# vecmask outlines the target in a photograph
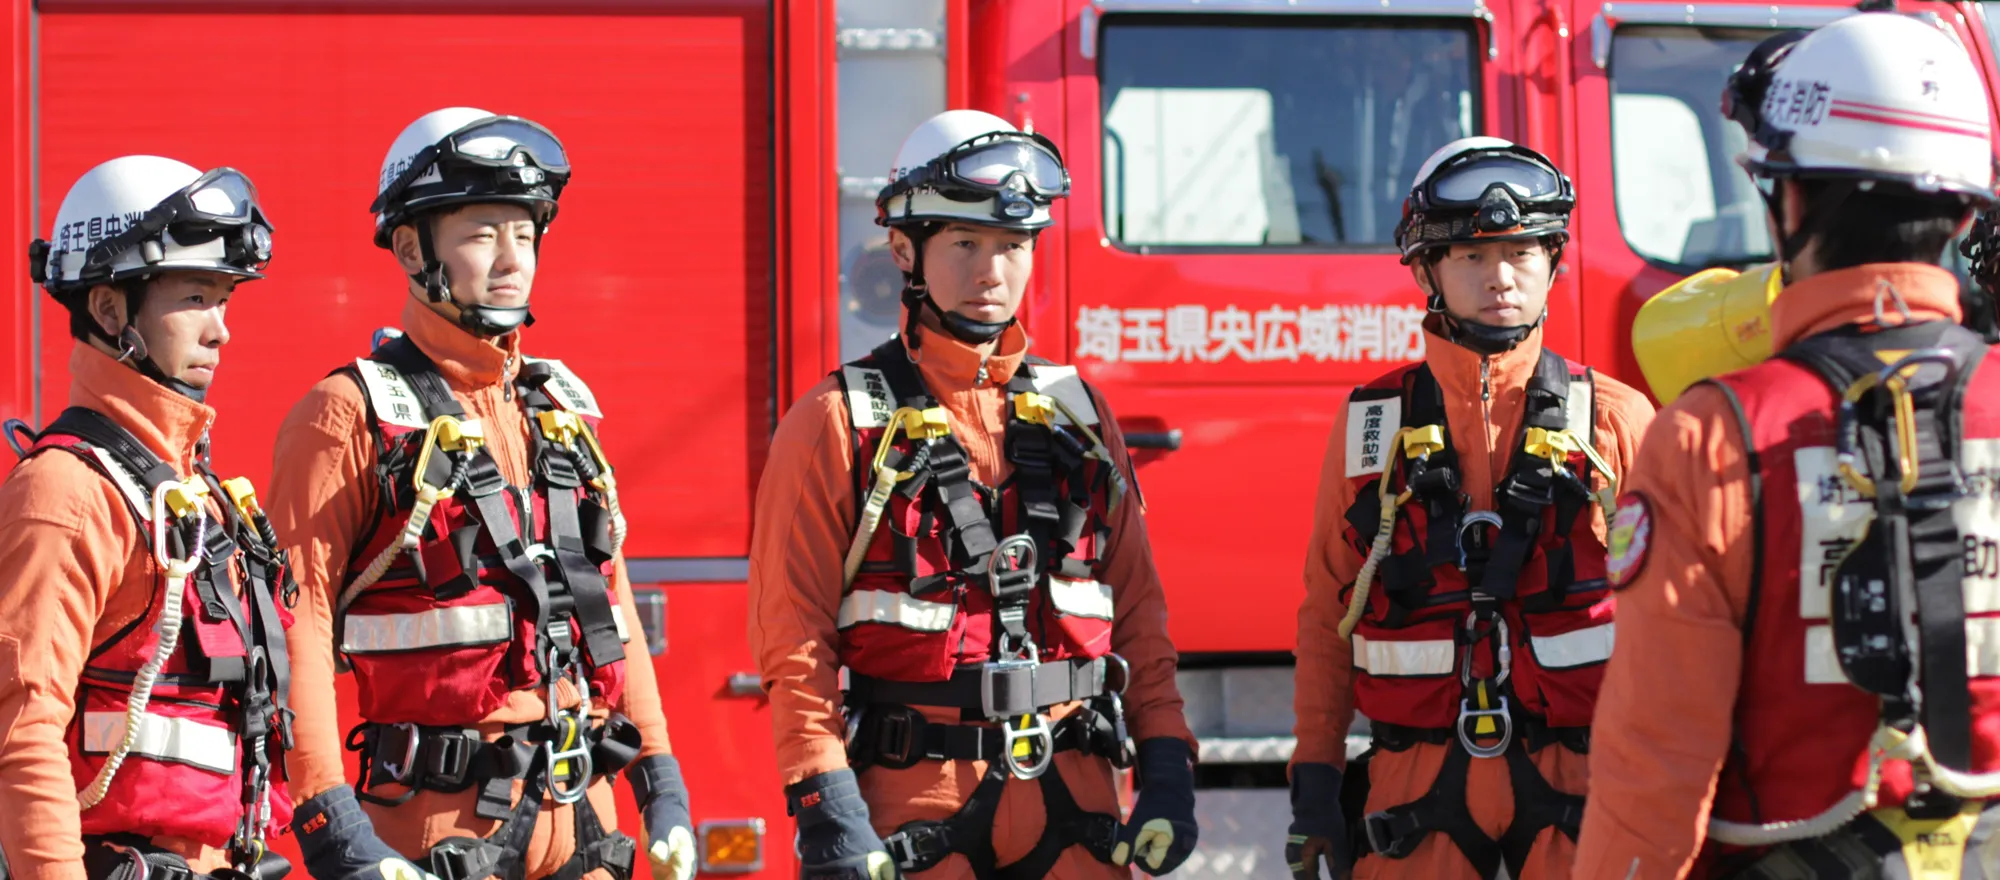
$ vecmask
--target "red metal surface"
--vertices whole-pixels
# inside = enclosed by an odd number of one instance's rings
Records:
[[[8,0],[0,26],[0,35],[11,58],[4,75],[6,98],[5,117],[0,119],[0,143],[4,143],[4,170],[0,170],[0,239],[10,244],[0,250],[0,270],[10,293],[0,305],[0,420],[16,418],[39,425],[34,410],[34,352],[32,315],[39,292],[28,279],[25,243],[35,237],[32,213],[31,29],[34,16],[32,0]]]
[[[1176,642],[1183,651],[1288,650],[1294,642],[1301,559],[1311,525],[1313,493],[1334,413],[1349,388],[1393,368],[1393,362],[1247,362],[1114,363],[1078,358],[1075,326],[1081,309],[1201,305],[1212,309],[1318,308],[1332,303],[1420,306],[1422,296],[1394,253],[1290,253],[1250,250],[1197,253],[1139,252],[1111,243],[1103,222],[1101,95],[1094,60],[1081,54],[1078,14],[1087,3],[1071,1],[1062,32],[1019,38],[1024,45],[1060,47],[1065,125],[1056,133],[1077,184],[1059,212],[1061,240],[1037,255],[1042,274],[1061,266],[1068,297],[1058,315],[1045,315],[1049,301],[1037,300],[1031,313],[1040,322],[1060,320],[1070,343],[1062,354],[1083,363],[1086,376],[1103,390],[1125,430],[1181,429],[1184,443],[1179,451],[1141,453],[1139,472],[1147,496],[1152,544],[1171,599]],[[1498,99],[1518,62],[1515,13],[1509,4],[1492,4],[1502,50],[1498,60],[1482,63],[1482,124],[1488,132],[1515,136],[1514,98]],[[1039,71],[1007,68],[1007,89],[1037,93]],[[1553,297],[1556,310],[1574,306],[1573,284]]]
[[[609,413],[606,441],[619,467],[633,524],[628,553],[638,557],[741,557],[747,548],[750,484],[771,426],[772,179],[769,22],[760,9],[713,15],[548,16],[193,13],[47,13],[43,15],[41,225],[47,226],[69,182],[96,163],[127,152],[158,152],[204,167],[232,164],[257,180],[277,229],[276,257],[267,280],[246,286],[230,310],[236,332],[211,400],[222,412],[214,449],[222,471],[265,478],[270,436],[286,411],[313,381],[364,352],[372,329],[395,322],[407,294],[392,260],[370,243],[372,186],[386,145],[408,121],[438,106],[464,104],[536,118],[565,138],[579,169],[543,251],[530,353],[562,357],[590,383]],[[201,45],[229,33],[233,66],[259,75],[197,78],[178,84],[173,101],[129,101],[133,58],[155,45]],[[44,395],[59,403],[65,394],[65,327],[45,319]],[[533,74],[498,75],[496,59],[536,58]],[[408,52],[406,35],[427,34],[425,52]]]
[[[834,76],[834,0],[778,4],[773,82],[779,84],[775,119],[784,129],[776,142],[781,222],[777,225],[780,320],[776,355],[781,382],[772,409],[780,414],[834,367],[839,350],[837,308],[839,304],[835,135],[837,83]]]

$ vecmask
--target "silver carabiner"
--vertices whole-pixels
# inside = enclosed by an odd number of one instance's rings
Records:
[[[402,781],[415,764],[420,744],[419,730],[414,723],[393,723],[384,726],[407,730],[406,746],[403,758],[400,764],[382,762],[381,767],[390,773],[393,781]]]
[[[1055,752],[1052,729],[1044,713],[1036,712],[1021,716],[1021,721],[1029,723],[1018,729],[1012,719],[1003,724],[1003,750],[1000,758],[1014,777],[1024,780],[1033,780],[1046,772],[1052,764]],[[1026,743],[1029,753],[1025,761],[1015,754],[1018,746]]]
[[[594,770],[587,736],[590,706],[588,681],[583,677],[578,663],[568,667],[561,665],[559,652],[552,646],[547,653],[547,678],[548,720],[553,728],[551,739],[542,743],[546,762],[544,776],[550,796],[557,804],[572,804],[584,798],[588,790]],[[560,710],[558,686],[565,677],[571,679],[579,694],[579,705],[573,713]],[[568,786],[557,776],[560,767],[574,761],[571,769],[575,774]],[[559,743],[573,729],[575,744],[567,748],[560,747]]]
[[[1497,647],[1495,651],[1496,673],[1491,682],[1495,688],[1507,681],[1511,674],[1511,634],[1503,615],[1495,614],[1493,618]],[[1469,639],[1460,652],[1459,670],[1462,687],[1472,687],[1472,652],[1477,643]],[[1471,611],[1463,623],[1466,633],[1477,633],[1476,625],[1479,621],[1480,611]]]

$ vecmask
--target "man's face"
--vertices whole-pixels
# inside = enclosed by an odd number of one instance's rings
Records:
[[[532,213],[523,206],[506,203],[473,204],[430,216],[435,254],[445,269],[453,300],[463,306],[521,307],[528,303],[536,268],[536,225]],[[393,250],[407,274],[420,273],[424,265],[415,229],[407,225],[394,230]]]
[[[1549,251],[1538,239],[1451,245],[1444,257],[1429,270],[1441,290],[1447,312],[1454,318],[1494,327],[1513,327],[1531,324],[1540,317],[1546,305],[1552,279]],[[1422,266],[1412,266],[1419,284],[1428,293],[1433,292]]]
[[[225,313],[238,277],[213,272],[184,270],[167,272],[152,279],[131,323],[145,343],[148,356],[165,375],[200,390],[210,387],[220,363],[220,348],[231,339],[225,323]],[[92,311],[102,329],[115,339],[126,325],[125,295],[107,285],[92,290]]]
[[[954,313],[975,321],[995,323],[1011,320],[1019,308],[1033,269],[1033,235],[1027,232],[953,223],[930,237],[925,246],[922,270],[930,295],[939,310]],[[891,245],[896,264],[904,271],[911,271],[914,261],[914,243],[899,230],[891,230]]]

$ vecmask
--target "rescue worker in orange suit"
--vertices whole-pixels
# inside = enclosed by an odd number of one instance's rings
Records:
[[[376,243],[390,251],[407,277],[402,334],[317,383],[286,419],[275,448],[273,521],[294,558],[305,600],[292,650],[299,733],[291,764],[302,853],[315,880],[374,880],[378,866],[406,857],[444,880],[629,879],[635,870],[635,842],[617,829],[611,783],[622,768],[642,812],[655,879],[687,880],[695,859],[686,798],[619,548],[625,533],[613,471],[594,434],[601,414],[588,387],[561,362],[527,356],[524,342],[539,247],[571,168],[558,138],[534,121],[450,107],[420,117],[395,140],[380,172]],[[333,690],[336,668],[352,670],[362,724],[344,738],[359,755],[359,779],[347,784]]]
[[[1759,46],[1729,80],[1722,106],[1751,136],[1742,164],[1760,181],[1787,282],[1770,307],[1774,358],[1691,386],[1653,424],[1613,523],[1613,577],[1619,585],[1620,637],[1601,692],[1578,874],[1592,877],[1869,878],[2000,877],[2000,732],[2000,617],[1994,469],[2000,458],[2000,367],[1979,335],[1961,327],[1957,280],[1938,264],[1949,241],[1993,194],[1988,101],[1979,72],[1955,41],[1927,23],[1887,12],[1849,16],[1808,35],[1783,34]]]
[[[1075,371],[1029,354],[1030,340],[1016,321],[1051,204],[1068,193],[1069,179],[1054,144],[985,112],[954,109],[927,120],[906,139],[876,205],[905,279],[903,332],[817,385],[781,420],[758,492],[750,553],[751,644],[772,702],[778,757],[805,877],[881,880],[900,871],[925,877],[1018,880],[1130,876],[1129,865],[1157,875],[1176,869],[1194,848],[1192,740],[1174,678],[1177,662],[1128,454],[1110,411]],[[1129,820],[1120,824],[1113,768],[1136,766],[1138,795]]]
[[[1286,857],[1297,880],[1340,874],[1352,857],[1355,876],[1424,878],[1567,877],[1581,813],[1593,698],[1613,640],[1613,605],[1605,578],[1604,514],[1654,409],[1639,392],[1544,348],[1542,328],[1574,201],[1571,183],[1545,156],[1494,137],[1454,140],[1433,154],[1417,174],[1396,238],[1428,302],[1425,359],[1360,387],[1337,415],[1322,473],[1299,620],[1295,699],[1297,747],[1290,766],[1293,812]],[[1356,711],[1368,718],[1373,742],[1364,768],[1345,770],[1347,734]],[[1365,772],[1365,809],[1355,816],[1342,808],[1343,773]]]
[[[238,283],[258,279],[271,253],[271,231],[249,180],[229,167],[208,172],[159,156],[133,155],[102,163],[76,181],[58,210],[52,235],[30,246],[30,273],[68,312],[72,338],[70,405],[38,434],[11,420],[5,433],[23,459],[0,485],[0,850],[13,877],[41,880],[140,880],[149,876],[277,880],[290,866],[264,847],[291,815],[281,759],[290,740],[285,633],[293,591],[252,488],[244,479],[220,480],[210,468],[208,435],[217,413],[203,402],[230,336],[224,313]]]

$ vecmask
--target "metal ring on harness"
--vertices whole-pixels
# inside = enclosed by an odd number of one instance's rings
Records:
[[[390,723],[382,726],[407,731],[405,754],[400,764],[393,764],[385,761],[380,763],[381,768],[389,773],[392,779],[399,781],[408,778],[409,772],[415,765],[421,741],[417,725],[410,723]]]
[[[1033,537],[1024,533],[1016,533],[999,542],[988,558],[987,575],[989,586],[997,596],[1002,589],[1002,578],[1008,575],[1035,571],[1039,560],[1039,549]]]
[[[1471,698],[1461,698],[1455,729],[1458,740],[1467,753],[1477,758],[1493,758],[1505,754],[1513,739],[1513,728],[1510,703],[1506,696],[1497,692],[1511,675],[1511,644],[1510,631],[1504,617],[1494,613],[1491,617],[1494,628],[1492,635],[1497,640],[1496,659],[1497,670],[1493,678],[1479,682],[1477,686],[1483,703],[1489,695],[1497,697],[1497,706],[1490,708],[1473,708]],[[1468,640],[1460,655],[1460,677],[1463,688],[1473,689],[1471,653],[1479,640]],[[1481,746],[1475,740],[1477,724],[1490,718],[1496,726],[1499,738],[1493,746]],[[1483,614],[1476,610],[1468,613],[1464,623],[1465,631],[1476,635]]]
[[[1497,511],[1480,510],[1464,513],[1458,528],[1459,550],[1458,568],[1462,572],[1467,570],[1469,563],[1466,538],[1473,528],[1480,525],[1487,525],[1497,530],[1501,529],[1505,526]]]
[[[1055,753],[1053,730],[1046,715],[1038,711],[1021,715],[1018,728],[1013,720],[1003,726],[1003,750],[1001,759],[1011,774],[1019,779],[1030,780],[1040,777],[1051,767]],[[1018,754],[1025,745],[1028,755]]]
[[[580,674],[576,676],[574,686],[579,690],[580,704],[574,712],[564,712],[559,707],[558,686],[565,677],[565,667],[559,663],[559,651],[551,646],[547,656],[549,682],[547,692],[549,712],[547,720],[553,728],[551,739],[542,744],[547,758],[544,772],[550,796],[558,804],[570,805],[584,798],[591,782],[593,767],[588,739],[585,735],[587,717],[590,711],[589,686]],[[567,787],[557,774],[565,767],[572,767],[574,775]]]

